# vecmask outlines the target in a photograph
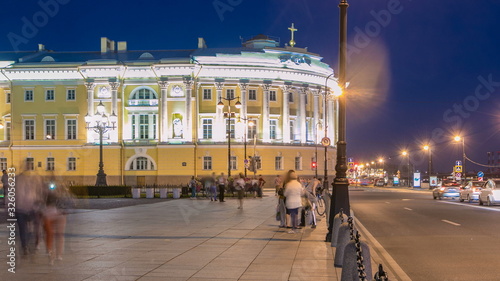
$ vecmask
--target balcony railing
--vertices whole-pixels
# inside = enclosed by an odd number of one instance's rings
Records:
[[[128,101],[129,106],[158,106],[158,99],[150,99],[144,100],[132,99]]]

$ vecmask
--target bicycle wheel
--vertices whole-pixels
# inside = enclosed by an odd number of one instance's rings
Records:
[[[325,213],[325,202],[323,197],[319,197],[317,200],[317,202],[316,211],[319,216],[323,216]]]

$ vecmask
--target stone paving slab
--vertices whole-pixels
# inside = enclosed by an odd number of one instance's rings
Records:
[[[36,254],[20,259],[15,274],[7,273],[5,262],[0,263],[0,280],[88,280],[203,280],[340,280],[340,270],[333,267],[334,249],[323,241],[326,234],[325,218],[320,218],[316,229],[304,228],[295,234],[288,234],[287,229],[279,228],[274,218],[277,199],[269,191],[263,199],[245,198],[244,210],[238,210],[236,200],[229,198],[225,203],[185,199],[161,201],[151,204],[143,204],[118,208],[72,213],[68,218],[64,259],[50,266],[43,247]],[[5,257],[7,253],[5,241],[1,241],[0,256]],[[2,228],[1,235],[7,234]]]

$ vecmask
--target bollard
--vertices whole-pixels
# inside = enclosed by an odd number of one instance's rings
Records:
[[[379,264],[379,268],[377,273],[376,273],[374,277],[374,281],[389,281],[387,272],[384,271],[382,264]]]
[[[342,223],[347,220],[347,216],[344,214],[342,208],[340,211],[334,218],[332,230],[331,243],[331,247],[336,247],[337,245],[338,234],[339,228]]]
[[[351,240],[346,246],[344,252],[343,263],[341,275],[341,281],[350,281],[367,280],[365,276],[372,276],[371,263],[370,250],[368,246],[365,242],[359,240],[359,234],[357,233],[354,240]]]
[[[353,231],[354,228],[353,223],[353,218],[349,217],[347,222],[342,223],[339,229],[334,261],[334,267],[340,268],[342,267],[345,247],[352,239]]]

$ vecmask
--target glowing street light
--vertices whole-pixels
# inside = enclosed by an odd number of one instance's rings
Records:
[[[408,187],[411,187],[410,182],[410,160],[409,153],[406,151],[402,151],[402,155],[406,157],[407,157],[408,162],[407,163],[407,172],[408,178],[407,176],[408,180]]]
[[[428,145],[426,145],[422,148],[426,151],[428,151],[428,172],[429,178],[432,174],[432,154],[431,147]]]
[[[454,141],[457,142],[461,142],[462,144],[462,168],[463,174],[462,181],[465,182],[466,178],[466,162],[465,145],[465,138],[458,135],[454,137]]]

